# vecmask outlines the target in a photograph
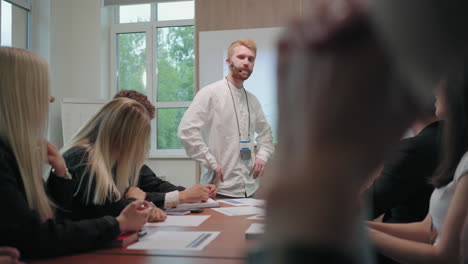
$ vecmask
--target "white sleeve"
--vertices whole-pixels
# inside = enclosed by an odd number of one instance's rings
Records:
[[[267,162],[274,152],[273,138],[271,128],[266,119],[263,111],[259,102],[256,100],[258,107],[257,111],[256,126],[255,125],[257,135],[256,140],[258,148],[258,152],[255,156]]]
[[[175,207],[180,203],[179,196],[179,191],[176,190],[176,191],[169,192],[165,194],[165,197],[164,208],[171,208]]]
[[[461,158],[459,163],[457,166],[454,177],[455,181],[459,181],[461,177],[462,177],[468,174],[468,152],[466,152],[462,158]]]
[[[207,122],[210,115],[210,111],[211,95],[209,90],[205,88],[200,90],[196,95],[190,106],[185,113],[178,127],[178,136],[185,149],[187,154],[193,159],[201,163],[205,167],[212,170],[217,169],[217,163],[215,157],[209,152],[209,148],[204,141],[201,134],[201,130]]]

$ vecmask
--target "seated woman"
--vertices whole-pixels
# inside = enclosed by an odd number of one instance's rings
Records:
[[[206,201],[209,197],[214,198],[216,194],[216,186],[212,184],[202,185],[197,184],[188,189],[184,187],[175,185],[167,181],[161,179],[146,165],[143,166],[140,172],[138,187],[131,187],[141,189],[146,195],[145,199],[154,203],[157,207],[164,208],[170,208],[176,206],[180,203]],[[148,100],[146,95],[133,90],[128,90],[122,89],[113,97],[115,98],[126,97],[137,101],[145,107],[151,119],[155,119],[155,106]]]
[[[105,215],[118,215],[126,205],[135,200],[144,200],[145,196],[140,189],[136,188],[139,178],[139,173],[149,149],[150,131],[150,118],[144,106],[134,100],[126,98],[117,98],[108,103],[75,134],[64,149],[64,156],[72,176],[70,180],[52,176],[48,180],[48,188],[53,199],[63,210],[65,217],[76,220],[99,217]],[[149,221],[165,221],[166,215],[162,210],[154,206]]]
[[[372,222],[368,223],[370,235],[380,253],[400,263],[458,263],[461,256],[460,245],[460,236],[462,232],[464,220],[468,213],[468,176],[468,148],[468,65],[465,64],[464,68],[449,78],[446,89],[437,89],[435,103],[437,116],[445,117],[446,121],[443,133],[442,150],[442,160],[431,181],[435,188],[430,200],[429,212],[424,221],[406,224],[396,224]]]
[[[45,137],[47,129],[48,107],[50,95],[47,65],[45,61],[29,51],[14,48],[0,47],[0,134],[0,196],[3,212],[0,218],[0,246],[9,246],[17,248],[23,257],[32,258],[69,254],[101,247],[115,239],[121,232],[134,231],[140,230],[146,222],[150,214],[149,203],[142,201],[133,202],[119,214],[76,222],[65,221],[56,216],[54,207],[46,194],[42,177],[46,160],[51,165],[56,175],[61,176],[68,175],[65,161],[54,146],[46,141]]]

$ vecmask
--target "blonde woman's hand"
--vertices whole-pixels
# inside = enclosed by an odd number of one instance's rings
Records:
[[[209,197],[211,198],[215,198],[216,196],[217,191],[217,187],[215,185],[211,184],[208,184],[204,186],[207,187],[209,191]]]
[[[48,141],[47,142],[47,161],[51,166],[54,170],[54,174],[58,176],[63,176],[67,173],[67,168],[66,163],[64,159],[57,148],[57,147]]]
[[[118,221],[120,229],[122,233],[127,232],[139,231],[148,220],[150,216],[153,207],[149,202],[145,201],[134,201],[125,207],[124,209],[116,219]]]
[[[166,220],[167,216],[164,211],[159,208],[155,207],[153,207],[148,221],[151,222],[162,222]]]
[[[126,199],[133,198],[139,200],[145,200],[146,196],[146,192],[142,191],[140,188],[136,187],[129,187],[129,188],[126,193],[125,196]]]
[[[193,202],[206,201],[208,200],[210,191],[208,187],[197,184],[195,184],[195,185],[188,189],[179,192],[179,199],[181,203]]]

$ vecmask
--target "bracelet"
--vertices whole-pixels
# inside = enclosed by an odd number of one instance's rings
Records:
[[[58,176],[61,177],[66,178],[64,179],[70,180],[72,179],[72,175],[69,172],[68,168],[66,168],[66,171],[64,175],[62,176],[58,175],[55,173],[55,169],[53,167],[52,170],[51,170],[53,174]]]

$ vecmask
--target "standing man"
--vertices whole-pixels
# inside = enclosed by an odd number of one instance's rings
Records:
[[[217,185],[217,198],[236,197],[252,197],[260,185],[258,177],[263,175],[265,164],[274,152],[271,129],[265,117],[258,99],[244,88],[243,84],[252,73],[256,57],[256,43],[250,39],[241,39],[234,42],[229,46],[226,62],[230,69],[228,75],[224,78],[201,89],[196,95],[192,103],[186,112],[179,126],[178,135],[188,155],[208,169],[201,177],[201,184],[213,183]],[[254,151],[255,144],[254,139],[256,140],[256,151]]]

